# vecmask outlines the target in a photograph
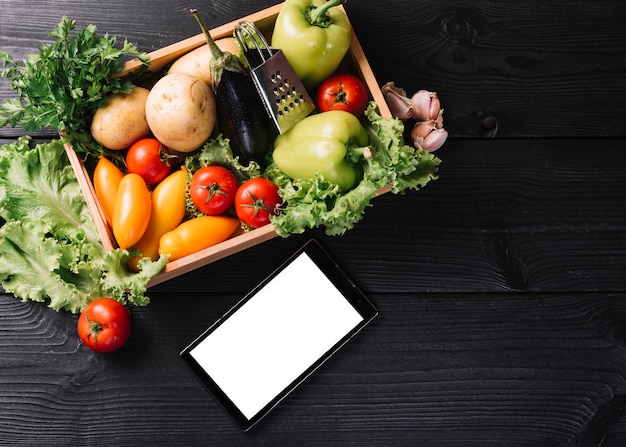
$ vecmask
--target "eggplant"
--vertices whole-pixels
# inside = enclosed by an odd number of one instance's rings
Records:
[[[233,155],[238,156],[242,165],[248,165],[251,160],[263,165],[268,154],[278,133],[257,89],[252,76],[237,57],[231,53],[221,50],[215,43],[202,19],[196,9],[190,10],[203,32],[213,57],[210,63],[213,86],[216,102],[217,124],[220,131],[229,140]]]
[[[239,156],[241,164],[246,165],[253,160],[262,165],[271,148],[278,133],[259,95],[251,75],[243,74],[225,70],[215,92],[216,100],[217,123],[219,129],[225,137],[229,139],[233,154]]]

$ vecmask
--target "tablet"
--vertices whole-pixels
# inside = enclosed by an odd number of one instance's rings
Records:
[[[286,261],[180,353],[180,357],[190,368],[224,409],[231,415],[244,431],[250,429],[326,360],[377,315],[377,309],[344,273],[317,241],[311,240]]]

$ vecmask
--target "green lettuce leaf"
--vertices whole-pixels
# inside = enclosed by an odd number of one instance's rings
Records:
[[[70,243],[57,240],[46,235],[51,228],[41,221],[23,222],[13,220],[6,223],[0,230],[0,276],[4,290],[11,293],[25,301],[29,300],[41,302],[49,301],[49,306],[56,310],[67,310],[75,313],[80,311],[84,303],[90,301],[92,291],[98,288],[98,278],[91,269],[85,275],[76,259],[80,256],[81,249]]]
[[[23,137],[15,143],[7,145],[0,150],[0,172],[4,173],[0,181],[0,217],[7,221],[12,220],[24,221],[33,220],[46,220],[52,225],[54,231],[67,234],[68,238],[73,239],[79,231],[83,231],[90,242],[100,245],[100,240],[74,172],[65,155],[63,144],[58,140],[31,149],[29,145],[30,137]]]
[[[153,262],[148,259],[142,261],[142,273],[129,273],[126,268],[126,262],[131,255],[128,250],[106,251],[100,240],[80,187],[59,140],[30,148],[30,137],[23,137],[14,143],[0,147],[0,169],[4,174],[0,180],[0,216],[5,222],[0,229],[0,281],[4,290],[25,301],[47,302],[52,309],[78,313],[94,299],[101,296],[109,296],[122,302],[145,306],[149,301],[146,292],[148,281],[162,270],[166,262],[166,257]]]
[[[286,202],[281,213],[270,218],[278,234],[284,237],[304,232],[307,228],[324,227],[327,235],[342,235],[363,218],[366,208],[371,206],[371,200],[382,188],[390,187],[391,193],[402,194],[411,189],[419,189],[435,178],[441,160],[431,153],[404,144],[404,124],[398,119],[389,120],[381,116],[375,103],[371,102],[366,112],[368,136],[374,152],[372,158],[362,158],[360,164],[363,174],[362,178],[349,192],[342,193],[337,186],[318,176],[312,180],[299,180],[291,179],[283,173],[272,163],[263,174],[279,185],[281,198]]]

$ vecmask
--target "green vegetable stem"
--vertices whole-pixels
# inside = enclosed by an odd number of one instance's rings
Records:
[[[344,191],[348,190],[353,187],[357,179],[357,171],[355,165],[348,161],[348,153],[352,159],[354,152],[363,153],[363,147],[367,146],[369,139],[366,131],[355,116],[345,111],[330,111],[309,116],[300,121],[285,133],[277,137],[274,144],[273,160],[278,168],[290,177],[298,179],[314,179],[317,173],[321,175],[327,180],[336,184]]]
[[[296,73],[308,90],[316,87],[337,69],[350,46],[352,35],[352,28],[344,11],[336,6],[343,4],[346,0],[286,0],[276,20],[272,37],[272,47],[281,49]]]

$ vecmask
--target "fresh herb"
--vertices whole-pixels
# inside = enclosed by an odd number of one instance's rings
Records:
[[[97,109],[105,104],[110,94],[118,92],[129,93],[133,86],[132,81],[115,75],[122,71],[126,56],[135,57],[148,65],[148,56],[126,40],[121,48],[116,48],[116,37],[97,36],[95,25],[90,25],[72,34],[77,22],[64,16],[49,35],[55,41],[38,47],[38,53],[30,55],[21,66],[7,53],[0,49],[0,76],[10,79],[11,85],[19,97],[6,100],[0,107],[0,127],[7,125],[20,126],[27,130],[54,128],[65,134],[67,139],[72,142],[76,151],[98,155],[104,149],[90,137],[89,131],[92,117]]]
[[[22,137],[17,142],[0,147],[0,214],[5,223],[0,229],[0,281],[4,290],[25,301],[47,302],[52,309],[78,313],[97,297],[107,296],[138,305],[146,305],[150,299],[145,295],[148,281],[162,270],[166,262],[164,257],[153,263],[148,257],[141,261],[141,273],[131,273],[126,268],[127,260],[138,253],[118,249],[107,252],[101,243],[82,191],[66,156],[61,139],[30,148],[30,137]]]
[[[369,122],[368,131],[374,156],[362,159],[361,166],[363,173],[362,179],[350,191],[343,193],[336,184],[329,182],[319,175],[312,180],[293,180],[280,171],[275,164],[271,164],[264,173],[280,187],[280,195],[286,204],[283,212],[276,216],[272,216],[271,220],[278,234],[282,236],[301,233],[310,228],[325,226],[327,235],[342,235],[362,219],[366,208],[371,205],[371,200],[381,188],[390,187],[392,193],[401,194],[412,189],[419,189],[435,178],[441,160],[431,153],[406,145],[403,138],[404,124],[398,119],[387,120],[381,116],[375,103],[371,102],[365,113]]]

